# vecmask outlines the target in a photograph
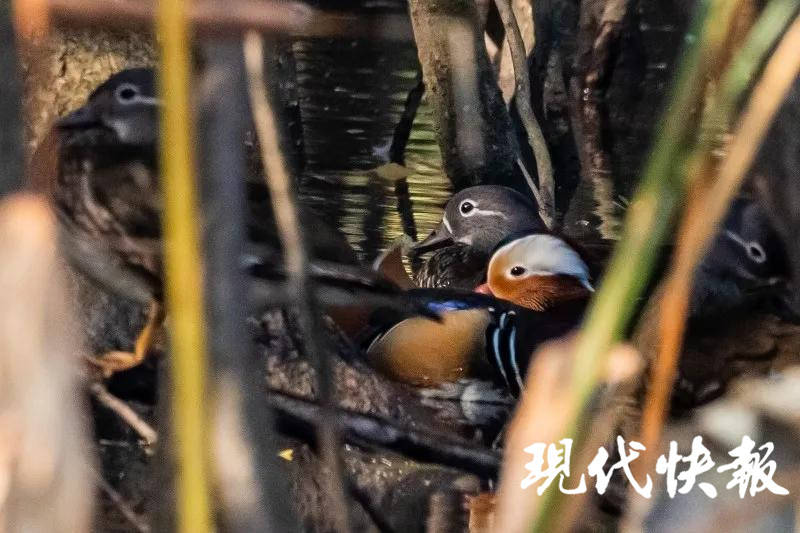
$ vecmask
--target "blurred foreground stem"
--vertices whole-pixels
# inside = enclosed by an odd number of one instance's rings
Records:
[[[163,221],[164,227],[165,291],[171,325],[172,411],[177,463],[177,509],[178,531],[189,533],[202,533],[212,530],[207,461],[209,456],[206,445],[210,434],[207,424],[206,393],[206,345],[203,310],[202,269],[199,242],[199,216],[196,196],[194,155],[192,151],[192,120],[189,99],[190,66],[189,36],[186,20],[186,2],[182,0],[160,0],[158,7],[158,33],[161,45],[161,59],[159,75],[160,92],[163,103],[161,119],[161,160],[164,207]]]
[[[317,448],[329,485],[323,488],[333,529],[341,533],[350,531],[348,509],[343,479],[343,467],[340,458],[341,439],[336,409],[335,389],[333,383],[334,369],[327,353],[323,350],[324,342],[322,337],[325,327],[318,310],[318,303],[309,273],[308,256],[306,251],[304,230],[299,217],[292,181],[278,143],[277,120],[268,96],[268,89],[264,71],[264,42],[261,35],[253,31],[245,33],[243,45],[252,112],[263,164],[266,182],[270,193],[276,225],[282,246],[285,266],[298,308],[299,322],[307,353],[314,363],[318,399],[323,415],[317,428],[318,441]]]
[[[654,365],[650,388],[643,412],[641,441],[647,448],[637,470],[642,472],[652,466],[665,419],[682,344],[694,270],[704,255],[718,225],[723,218],[730,202],[737,192],[778,106],[785,95],[788,85],[779,85],[794,80],[796,52],[790,53],[795,42],[796,21],[774,53],[745,110],[718,172],[713,171],[712,143],[706,138],[699,140],[691,155],[688,178],[692,184],[685,217],[678,232],[676,253],[673,258],[661,308],[659,353]],[[766,7],[724,75],[710,114],[710,122],[730,127],[740,98],[762,66],[767,55],[773,48],[798,8],[798,0],[775,0]],[[776,74],[782,78],[779,82],[774,79]]]
[[[686,46],[666,110],[656,131],[660,132],[644,169],[639,189],[628,211],[622,238],[615,250],[602,285],[589,310],[576,347],[576,366],[585,370],[574,375],[571,390],[572,397],[566,417],[564,436],[573,437],[578,445],[583,441],[587,414],[585,410],[598,381],[599,371],[606,364],[609,350],[621,337],[632,316],[636,302],[646,285],[659,250],[672,225],[673,217],[684,199],[688,182],[685,163],[698,137],[700,114],[706,92],[708,77],[712,72],[720,72],[735,17],[740,7],[741,1],[705,0],[699,4],[686,40]],[[539,515],[533,526],[533,531],[548,531],[564,502],[564,495],[552,489],[543,496]]]

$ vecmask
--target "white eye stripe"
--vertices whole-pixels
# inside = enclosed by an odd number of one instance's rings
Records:
[[[746,241],[738,234],[730,230],[726,230],[725,234],[729,239],[743,247],[747,253],[750,259],[757,263],[762,263],[766,261],[767,255],[762,246],[756,241]],[[751,250],[753,249],[757,250],[760,256],[758,257],[754,256]]]
[[[482,210],[475,207],[472,212],[487,216],[495,216],[505,219],[503,220],[508,220],[508,216],[504,213],[500,211],[488,210]]]
[[[133,102],[149,105],[156,106],[161,106],[161,101],[159,98],[153,97],[138,96]]]
[[[548,271],[538,270],[540,271],[527,271],[520,275],[515,276],[509,272],[512,277],[517,280],[527,278],[533,276],[554,276],[558,274]],[[586,279],[582,277],[576,277],[579,281],[583,287],[592,292],[596,291],[595,290],[590,282]]]
[[[500,211],[490,210],[483,210],[478,208],[478,203],[471,199],[464,199],[459,205],[459,213],[464,217],[471,217],[477,214],[485,216],[496,216],[508,221],[508,216],[504,213]],[[467,202],[473,206],[471,210],[466,213],[465,214],[462,210],[463,207]]]
[[[143,96],[138,86],[130,83],[123,83],[115,90],[114,95],[115,99],[122,105],[142,104],[156,106],[160,106],[161,104],[160,99],[153,97]],[[122,93],[127,90],[133,91],[133,95],[128,98],[123,98]]]

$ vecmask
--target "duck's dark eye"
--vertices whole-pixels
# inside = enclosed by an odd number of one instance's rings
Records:
[[[123,103],[129,103],[133,100],[139,95],[139,91],[137,87],[133,85],[129,84],[124,84],[119,87],[116,92],[116,96],[119,101]]]
[[[475,207],[474,204],[469,201],[464,201],[460,206],[460,212],[464,215],[466,215],[473,211],[474,207]]]
[[[527,271],[524,267],[518,265],[511,268],[510,272],[512,276],[518,277],[522,275]]]
[[[766,259],[766,254],[762,247],[758,243],[752,242],[747,245],[747,253],[751,260],[757,263],[763,263]]]

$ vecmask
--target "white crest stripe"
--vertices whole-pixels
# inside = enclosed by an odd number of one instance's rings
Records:
[[[493,349],[495,361],[498,368],[505,382],[508,383],[508,379],[500,357],[499,346],[500,327],[497,327],[493,334]]]
[[[510,354],[511,363],[514,371],[516,380],[520,391],[523,389],[523,382],[519,368],[516,356],[515,343],[516,332],[516,328],[512,328],[509,340]]]

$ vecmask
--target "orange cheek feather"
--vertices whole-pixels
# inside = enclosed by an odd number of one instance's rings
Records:
[[[493,275],[489,284],[494,295],[500,298],[510,301],[515,304],[535,310],[543,311],[558,302],[587,297],[589,293],[587,289],[581,285],[579,281],[569,276],[557,275],[536,275],[516,280],[511,280],[501,275]]]

